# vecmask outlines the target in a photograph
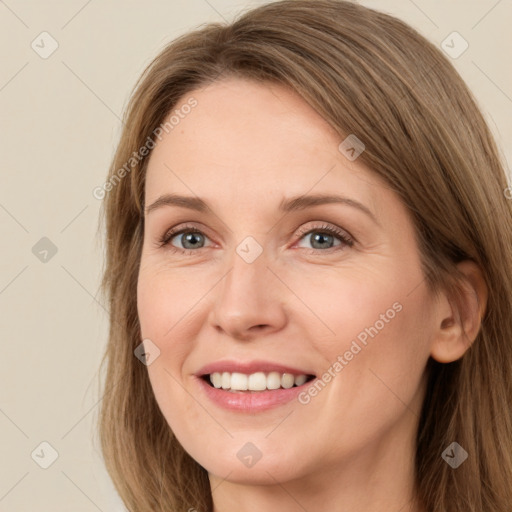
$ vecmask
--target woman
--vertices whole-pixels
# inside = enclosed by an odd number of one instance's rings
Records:
[[[108,242],[103,286],[112,312],[100,430],[105,463],[127,508],[134,511],[325,510],[439,512],[508,512],[512,498],[512,314],[512,213],[504,170],[495,143],[471,94],[444,54],[403,22],[355,4],[336,0],[293,0],[259,6],[228,25],[210,24],[170,43],[143,73],[128,107],[125,127],[108,176],[104,207]]]

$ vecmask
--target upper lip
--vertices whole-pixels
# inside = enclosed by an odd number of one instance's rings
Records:
[[[286,373],[296,375],[314,375],[313,373],[308,371],[281,364],[268,361],[257,360],[244,362],[240,361],[224,360],[226,361],[218,361],[205,365],[195,374],[200,377],[217,372],[222,373],[222,372],[250,374],[260,372],[269,373],[275,371],[281,373]]]

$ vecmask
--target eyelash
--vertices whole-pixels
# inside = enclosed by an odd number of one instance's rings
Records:
[[[316,226],[299,230],[299,240],[307,235],[315,232],[319,232],[323,234],[329,234],[338,238],[342,243],[342,245],[329,248],[325,250],[319,249],[311,249],[312,253],[315,254],[322,252],[330,253],[334,249],[335,251],[343,249],[343,244],[351,248],[354,244],[354,240],[343,231],[330,225],[325,224],[321,226]],[[180,252],[184,254],[190,254],[197,253],[199,249],[183,249],[173,246],[170,242],[175,236],[185,233],[195,233],[207,236],[194,226],[188,226],[186,225],[178,229],[172,229],[164,233],[163,237],[160,237],[157,243],[159,248],[165,247],[172,252]]]

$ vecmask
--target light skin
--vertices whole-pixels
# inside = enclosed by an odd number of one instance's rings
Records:
[[[351,162],[337,149],[343,139],[301,98],[285,87],[229,78],[192,92],[175,107],[179,108],[192,94],[198,103],[191,113],[157,143],[148,164],[145,195],[146,209],[165,193],[202,198],[210,207],[202,212],[170,204],[147,211],[138,287],[138,308],[142,339],[149,339],[160,348],[160,356],[147,368],[157,402],[171,428],[187,452],[208,471],[216,512],[276,510],[283,512],[344,510],[354,512],[424,512],[413,498],[415,437],[425,390],[425,367],[430,356],[444,363],[461,358],[478,332],[487,294],[479,268],[467,261],[459,266],[468,277],[462,313],[457,316],[448,295],[429,293],[422,271],[411,217],[397,195],[359,160]],[[321,377],[350,347],[357,335],[374,324],[397,302],[403,307],[307,405],[294,401],[255,415],[223,409],[202,395],[195,373],[205,364],[224,359],[248,361],[262,359],[302,369]],[[347,203],[322,204],[284,214],[278,207],[283,198],[316,194],[336,194],[361,203],[370,213]],[[264,251],[249,264],[235,250],[250,235]],[[236,454],[249,441],[261,451],[261,458],[252,468],[244,465]],[[187,233],[174,236],[165,247],[158,246],[158,240],[173,227],[180,228],[186,225],[202,232],[187,243]],[[325,225],[338,229],[352,240],[351,245],[328,233],[322,241]]]

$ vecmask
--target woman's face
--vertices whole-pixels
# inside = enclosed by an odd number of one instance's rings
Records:
[[[433,304],[423,276],[411,218],[396,194],[356,158],[360,145],[350,149],[328,124],[298,96],[281,86],[255,83],[238,79],[226,79],[193,92],[175,107],[179,114],[153,150],[147,171],[145,231],[138,286],[138,312],[145,349],[151,354],[147,368],[157,402],[170,427],[187,452],[214,476],[238,482],[273,483],[350,468],[355,476],[391,457],[405,458],[412,469],[411,454],[424,391],[425,369],[435,328],[431,313]],[[170,195],[186,197],[173,202]],[[323,201],[324,196],[341,198]]]

